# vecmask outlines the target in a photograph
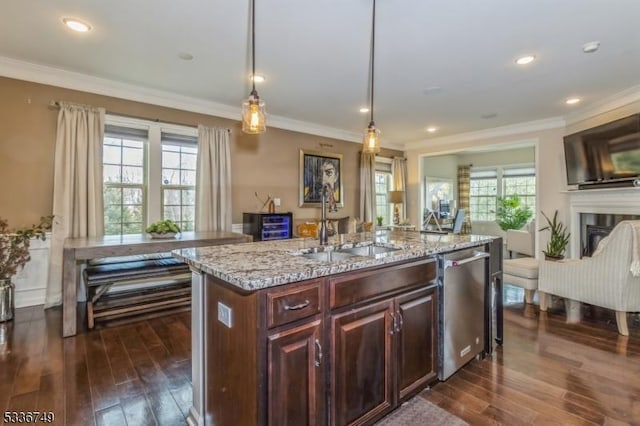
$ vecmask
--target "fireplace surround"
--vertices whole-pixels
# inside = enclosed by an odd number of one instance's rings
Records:
[[[570,257],[579,259],[584,252],[588,243],[587,234],[587,225],[592,225],[592,245],[595,246],[599,240],[608,234],[607,227],[609,231],[621,220],[627,220],[640,219],[640,188],[611,188],[607,189],[575,190],[567,191],[569,204],[571,240],[570,245]]]

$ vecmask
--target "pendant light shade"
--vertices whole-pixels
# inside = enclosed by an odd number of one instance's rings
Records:
[[[367,129],[366,129],[363,141],[363,152],[377,154],[380,150],[380,130],[375,127],[374,116],[374,70],[375,48],[375,18],[376,0],[373,0],[372,26],[371,47],[370,76],[371,76],[370,87],[370,121]]]
[[[252,67],[252,90],[247,100],[242,103],[242,131],[249,134],[258,134],[266,131],[266,116],[265,103],[259,97],[255,87],[255,63],[255,0],[251,0],[251,22],[252,40],[251,45]]]

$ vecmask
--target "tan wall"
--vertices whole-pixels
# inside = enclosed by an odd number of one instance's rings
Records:
[[[0,172],[1,192],[0,217],[8,219],[11,227],[28,225],[37,221],[40,216],[50,214],[52,210],[55,142],[58,110],[49,106],[51,100],[61,100],[103,107],[110,113],[195,126],[199,124],[232,128],[231,142],[232,176],[233,196],[232,201],[233,223],[241,223],[243,212],[256,211],[260,206],[254,195],[256,191],[264,199],[268,194],[281,198],[282,204],[278,211],[292,211],[295,219],[319,218],[319,208],[298,208],[298,169],[300,149],[319,150],[343,155],[344,208],[333,214],[334,217],[359,216],[359,158],[360,144],[272,128],[264,134],[257,136],[246,135],[241,132],[239,120],[231,120],[56,87],[0,77]],[[401,151],[383,150],[382,156],[402,155]]]

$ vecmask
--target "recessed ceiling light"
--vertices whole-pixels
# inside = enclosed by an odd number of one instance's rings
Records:
[[[591,53],[595,52],[599,49],[600,43],[599,41],[593,41],[587,43],[583,45],[583,52],[586,53]]]
[[[491,119],[497,117],[497,113],[487,113],[482,115],[481,114],[481,118],[486,119]]]
[[[87,32],[91,29],[90,25],[77,19],[71,18],[63,18],[63,22],[66,26],[75,31],[80,32]]]
[[[433,95],[441,93],[443,89],[439,86],[431,86],[427,87],[422,91],[424,95]]]
[[[253,75],[255,76],[249,76],[250,81],[252,80],[256,83],[261,83],[265,81],[266,81],[266,77],[264,75],[258,74]]]
[[[180,59],[187,61],[193,60],[194,56],[186,52],[182,52],[178,55]]]
[[[515,63],[519,65],[525,65],[530,63],[534,61],[535,60],[535,56],[531,55],[525,55],[527,56],[523,56],[516,59]]]
[[[430,133],[433,133],[437,131],[438,129],[438,128],[434,126],[430,126],[426,128],[426,131]]]
[[[573,98],[569,98],[564,102],[568,105],[573,105],[578,103],[582,100],[580,98],[574,97]]]
[[[359,109],[359,112],[362,113],[367,113],[371,110],[367,107],[363,107]]]

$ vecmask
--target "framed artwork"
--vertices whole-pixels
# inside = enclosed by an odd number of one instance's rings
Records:
[[[322,185],[330,184],[333,189],[334,198],[338,207],[344,207],[344,203],[342,179],[342,155],[318,151],[302,150],[301,148],[299,163],[299,203],[300,207],[310,207],[321,208]]]

